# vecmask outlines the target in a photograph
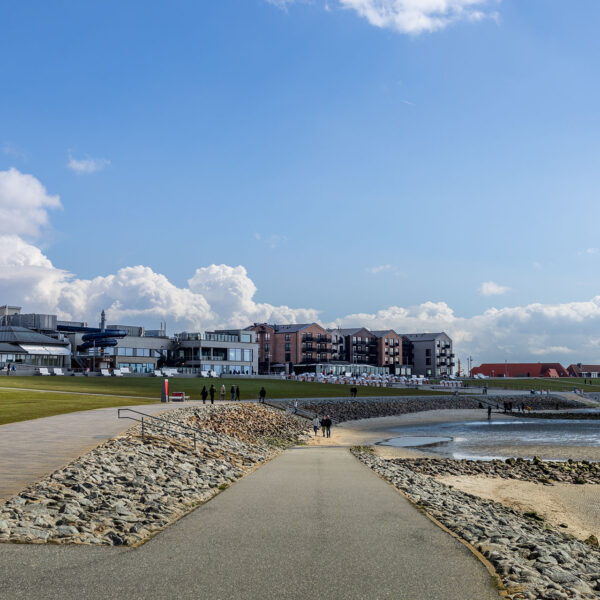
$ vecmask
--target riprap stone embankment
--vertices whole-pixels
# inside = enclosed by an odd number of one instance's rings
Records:
[[[225,487],[303,436],[306,428],[305,422],[279,411],[254,405],[237,405],[179,409],[164,416],[173,432],[167,433],[148,424],[146,428],[146,443],[142,443],[139,426],[134,427],[120,437],[107,442],[58,471],[30,486],[0,506],[0,541],[40,543],[76,543],[110,545],[136,545],[158,532]],[[181,424],[196,428],[196,450],[190,439],[176,432]]]
[[[335,422],[339,422],[369,418],[393,416],[424,411],[450,409],[478,409],[482,403],[482,417],[485,413],[483,411],[488,406],[503,408],[503,403],[513,403],[514,409],[522,403],[534,410],[574,408],[581,408],[583,405],[575,401],[552,396],[502,396],[498,397],[490,396],[482,396],[476,397],[460,395],[437,396],[388,397],[382,397],[359,399],[299,399],[298,404],[301,409],[320,415],[329,415]],[[289,401],[285,404],[290,407],[293,403]]]
[[[385,460],[370,452],[354,449],[355,456],[404,493],[415,503],[453,532],[479,550],[494,566],[507,589],[509,598],[533,600],[538,599],[560,600],[571,598],[582,600],[600,597],[600,551],[594,546],[587,544],[496,502],[479,498],[444,485],[433,477],[415,472],[411,467],[411,462]]]

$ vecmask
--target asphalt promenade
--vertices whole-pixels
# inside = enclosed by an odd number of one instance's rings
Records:
[[[0,500],[16,493],[31,483],[60,468],[105,441],[118,435],[134,424],[131,420],[117,418],[117,408],[113,407],[71,413],[0,425]],[[134,405],[121,408],[131,408],[153,415],[162,411],[180,408],[182,404],[160,403],[154,404]],[[188,402],[184,406],[202,403]]]
[[[31,546],[0,544],[0,599],[95,599],[120,598],[134,599],[209,598],[213,600],[289,600],[319,598],[331,600],[472,600],[495,600],[499,597],[486,570],[463,545],[434,525],[385,482],[358,461],[346,449],[331,447],[301,447],[287,452],[253,472],[138,549],[99,548],[76,546]]]

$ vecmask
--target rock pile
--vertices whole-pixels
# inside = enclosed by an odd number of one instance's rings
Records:
[[[466,459],[458,460],[448,459],[425,458],[421,459],[395,459],[391,462],[421,474],[432,476],[483,476],[534,482],[550,485],[556,482],[580,484],[588,483],[593,484],[600,484],[600,463],[571,460],[564,462],[543,461],[535,458],[531,460],[519,458],[511,458],[504,460],[479,461]]]
[[[209,406],[199,409],[179,409],[168,415],[169,426],[176,431],[178,425],[187,425],[190,421],[198,423],[196,450],[188,437],[146,427],[145,443],[141,442],[139,426],[134,427],[121,437],[108,441],[69,465],[27,488],[0,506],[0,541],[42,543],[46,542],[115,545],[136,545],[158,532],[240,477],[276,454],[279,449],[269,440],[263,439],[265,433],[282,432],[285,443],[302,434],[302,427],[295,418],[262,407],[252,406]],[[236,426],[240,428],[242,440],[236,436]],[[215,429],[225,429],[227,433]]]
[[[512,402],[515,407],[523,403],[535,410],[547,409],[551,408],[581,407],[580,403],[551,396],[544,397],[508,396],[495,397],[491,396],[474,397],[458,395],[452,396],[435,396],[385,397],[365,399],[298,399],[299,407],[304,410],[321,415],[327,414],[336,422],[378,417],[392,416],[431,410],[448,409],[477,409],[481,401],[485,408],[489,405],[502,407],[504,402]]]
[[[533,600],[538,599],[560,600],[570,598],[581,600],[600,598],[600,552],[598,548],[575,539],[546,525],[495,502],[475,497],[444,485],[433,478],[416,473],[408,466],[400,462],[381,459],[372,453],[354,449],[357,457],[391,483],[444,525],[482,552],[494,566],[507,589],[509,598]]]

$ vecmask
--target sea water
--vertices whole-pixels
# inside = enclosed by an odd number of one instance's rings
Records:
[[[392,429],[397,435],[381,444],[397,447],[418,448],[426,452],[457,459],[464,458],[480,459],[507,458],[498,452],[499,448],[515,447],[514,457],[519,455],[518,448],[522,446],[563,446],[600,447],[600,420],[557,420],[525,418],[516,420],[486,420],[466,422],[441,423],[400,427]]]

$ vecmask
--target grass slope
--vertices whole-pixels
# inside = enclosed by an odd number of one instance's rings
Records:
[[[115,407],[136,404],[154,403],[154,400],[146,400],[140,399],[133,402],[130,398],[99,396],[90,396],[82,394],[70,394],[47,392],[33,392],[15,389],[16,390],[0,390],[0,425],[15,422],[85,410],[90,410],[100,408]]]
[[[77,411],[157,402],[160,398],[161,382],[159,378],[41,377],[11,377],[0,377],[0,424],[8,423]],[[214,384],[217,391],[216,398],[220,398],[220,387],[224,384],[227,390],[226,399],[230,398],[230,385],[239,385],[242,399],[257,399],[260,388],[264,385],[268,399],[275,398],[341,397],[349,395],[349,386],[326,384],[294,382],[278,380],[234,379],[184,379],[170,378],[170,392],[183,391],[193,400],[200,400],[202,387]],[[432,392],[388,388],[358,387],[358,396],[404,396],[436,394]],[[102,394],[97,396],[89,394]]]

